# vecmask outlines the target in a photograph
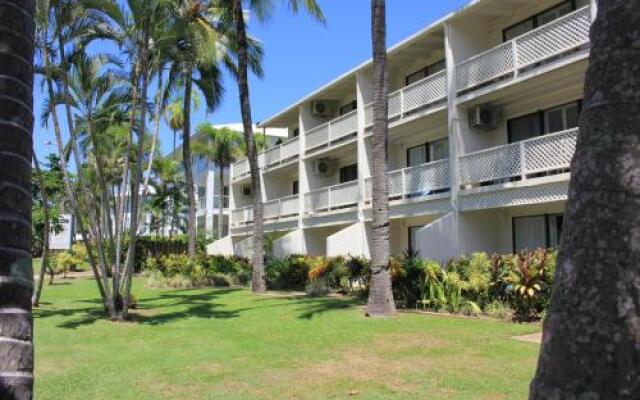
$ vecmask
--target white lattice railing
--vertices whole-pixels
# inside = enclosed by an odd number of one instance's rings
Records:
[[[233,169],[232,167],[233,174],[233,178],[234,180],[239,179],[249,174],[250,170],[249,166],[248,159],[245,158],[233,164]]]
[[[305,134],[305,141],[306,139],[305,149],[308,150],[329,144],[350,135],[357,133],[357,110],[354,110],[335,119],[312,129]]]
[[[526,179],[529,175],[566,169],[570,166],[571,160],[575,151],[578,129],[576,128],[556,133],[549,134],[515,143],[492,148],[468,154],[460,157],[459,164],[460,184],[465,186],[514,178]]]
[[[294,195],[270,201],[264,204],[264,219],[278,219],[287,217],[291,217],[295,216],[299,214],[299,195]]]
[[[253,222],[253,206],[248,206],[233,210],[231,215],[232,225],[235,226],[241,226],[249,224]]]
[[[446,159],[388,172],[389,186],[389,196],[390,198],[427,196],[437,191],[449,189],[450,183],[449,160]],[[372,194],[371,177],[366,180],[366,199],[370,201]]]
[[[358,181],[354,181],[315,190],[305,194],[305,212],[311,213],[356,205],[360,199],[360,190]]]
[[[295,137],[283,143],[266,150],[261,154],[263,158],[263,162],[260,163],[262,167],[270,167],[281,163],[285,161],[290,161],[299,156],[299,138]]]
[[[588,44],[591,21],[590,7],[586,6],[502,44],[470,58],[456,65],[456,87],[458,91],[463,91],[512,74],[517,74],[519,70],[558,56],[564,53]]]
[[[447,82],[446,77],[446,71],[442,71],[413,83],[389,95],[388,111],[388,115],[390,119],[397,117],[442,100],[446,99]],[[365,127],[370,127],[373,123],[373,104],[371,103],[365,106]]]

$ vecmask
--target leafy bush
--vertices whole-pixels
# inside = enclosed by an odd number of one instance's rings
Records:
[[[283,259],[270,259],[265,268],[267,287],[272,290],[304,290],[307,283],[310,267],[309,260],[306,256],[300,255],[291,255]]]
[[[502,320],[511,321],[514,319],[515,313],[508,304],[506,304],[498,300],[495,300],[486,305],[484,311],[485,315],[489,316],[489,317]]]
[[[147,284],[152,287],[190,288],[212,286],[246,285],[250,280],[250,267],[245,259],[230,257],[208,257],[202,256],[191,259],[185,254],[169,254],[158,258],[150,257],[145,260],[145,274],[148,280]]]

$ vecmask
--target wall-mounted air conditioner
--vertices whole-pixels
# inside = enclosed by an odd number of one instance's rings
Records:
[[[326,159],[319,159],[314,162],[313,167],[313,174],[317,176],[329,176],[334,172],[336,164],[334,160]]]
[[[334,106],[333,102],[327,101],[321,100],[323,101],[315,101],[311,102],[311,112],[312,116],[319,118],[328,118],[333,116],[334,112]]]
[[[469,127],[485,130],[491,130],[497,128],[501,121],[502,115],[501,111],[498,107],[487,105],[480,105],[472,108],[469,113]]]

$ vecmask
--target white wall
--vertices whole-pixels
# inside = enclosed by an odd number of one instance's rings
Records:
[[[358,222],[326,238],[326,255],[330,257],[341,256],[352,256],[370,258],[369,244],[370,240],[370,231],[363,222]]]
[[[272,251],[273,257],[281,259],[293,254],[299,254],[303,253],[302,245],[303,239],[303,231],[299,229],[289,233],[285,235],[273,242],[273,247]]]
[[[440,262],[444,262],[456,256],[457,254],[457,244],[456,239],[457,229],[456,214],[451,211],[440,218],[418,230],[417,235],[418,248],[417,250],[420,257],[435,260]]]
[[[207,255],[234,256],[234,247],[232,237],[228,236],[209,244],[206,248]]]

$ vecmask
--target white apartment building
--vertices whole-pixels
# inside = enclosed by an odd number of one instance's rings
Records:
[[[389,152],[390,238],[392,255],[410,249],[427,258],[441,260],[476,251],[507,253],[522,249],[557,245],[560,236],[570,176],[569,167],[575,149],[585,74],[588,63],[590,26],[596,11],[596,0],[475,0],[388,50],[389,82]],[[298,252],[313,255],[369,255],[372,98],[373,94],[371,59],[261,123],[262,127],[287,129],[289,140],[260,154],[265,231],[274,234],[273,254],[280,257]],[[209,246],[210,253],[250,255],[253,218],[247,160],[241,160],[231,167],[231,235]]]

